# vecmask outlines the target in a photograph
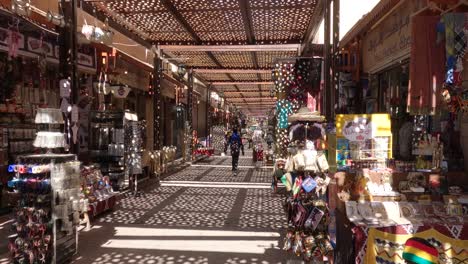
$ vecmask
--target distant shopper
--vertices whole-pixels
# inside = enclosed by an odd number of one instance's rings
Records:
[[[271,148],[273,142],[273,138],[272,134],[268,133],[266,137],[266,141],[269,148]]]
[[[238,133],[237,129],[235,127],[232,134],[229,138],[228,144],[229,144],[231,149],[232,163],[232,171],[237,172],[240,152],[242,149],[242,155],[244,155],[244,148],[241,137]]]

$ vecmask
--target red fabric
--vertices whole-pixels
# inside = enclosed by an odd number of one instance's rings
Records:
[[[411,115],[422,115],[434,113],[440,97],[440,90],[443,84],[445,75],[444,71],[445,67],[445,43],[442,42],[437,45],[437,37],[436,26],[440,19],[440,16],[416,16],[412,18],[412,29],[410,69],[410,78],[408,90],[408,108]]]
[[[420,242],[413,240],[408,240],[405,244],[405,246],[407,246],[415,248],[421,250],[430,254],[437,257],[438,256],[438,252],[436,248],[427,246],[428,245],[423,244]]]
[[[89,204],[88,213],[89,217],[94,217],[104,212],[113,208],[116,204],[118,197],[119,196],[112,196],[102,201],[99,201]]]

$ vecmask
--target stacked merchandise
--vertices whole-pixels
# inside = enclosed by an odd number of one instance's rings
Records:
[[[17,164],[9,165],[9,171],[15,173],[15,177],[7,185],[14,191],[12,197],[18,198],[14,227],[18,234],[9,237],[10,241],[9,247],[14,263],[67,263],[76,252],[77,235],[76,226],[79,222],[79,212],[85,207],[84,202],[80,194],[80,186],[79,175],[80,163],[76,161],[77,156],[68,154],[53,154],[52,149],[64,148],[68,147],[63,133],[52,130],[64,123],[62,112],[58,109],[39,108],[35,117],[35,123],[41,126],[47,126],[49,130],[38,132],[33,144],[36,148],[48,148],[47,154],[17,156]]]
[[[18,164],[10,165],[10,169],[15,172],[15,177],[8,184],[15,192],[11,195],[17,198],[17,209],[15,215],[14,230],[18,233],[9,237],[9,245],[10,253],[14,263],[68,263],[76,252],[77,235],[76,227],[79,222],[79,212],[85,208],[85,201],[81,198],[79,174],[80,163],[76,161],[76,156],[67,154],[43,154],[39,155],[18,156]]]
[[[289,139],[288,156],[283,170],[278,161],[277,171],[286,173],[280,177],[288,192],[284,205],[288,218],[289,229],[285,239],[284,250],[291,251],[307,260],[321,261],[333,253],[333,248],[328,234],[329,216],[326,193],[330,179],[328,175],[328,162],[322,144],[324,137],[324,130],[322,124],[324,118],[316,113],[307,113],[306,109],[301,109],[298,114],[292,115],[289,120],[293,124],[289,129]]]
[[[38,132],[34,141],[33,146],[37,148],[46,148],[50,151],[51,149],[64,148],[68,148],[68,146],[64,134],[53,129],[49,129],[53,127],[64,124],[64,121],[62,113],[60,109],[46,108],[39,108],[36,115],[35,119],[35,123],[39,125],[46,125],[49,127],[48,131],[40,131]]]
[[[339,75],[339,81],[338,110],[343,113],[350,113],[354,112],[355,103],[354,101],[356,97],[356,90],[357,92],[356,84],[352,79],[352,74],[350,73],[340,72]]]
[[[125,142],[124,119],[125,113],[122,111],[110,112],[112,111],[96,111],[90,113],[90,130],[89,151],[91,159],[94,163],[99,165],[103,174],[109,176],[114,190],[118,190],[124,184],[125,176],[125,162],[124,158],[125,154]]]
[[[126,170],[129,175],[142,174],[142,156],[143,138],[142,134],[143,128],[143,123],[136,121],[132,121],[126,120],[124,125],[125,131],[125,142],[128,142],[128,144],[125,144],[125,152]]]
[[[220,154],[225,148],[225,130],[224,126],[214,126],[212,129],[212,136],[211,134],[212,146],[214,147],[215,151],[216,154]]]
[[[176,158],[177,148],[178,147],[172,146],[164,146],[162,152],[162,172],[168,172],[171,164],[172,166]]]
[[[115,206],[117,199],[117,194],[113,190],[108,176],[104,177],[99,169],[92,167],[83,167],[81,170],[81,186],[82,192],[86,199],[86,210],[82,213],[87,213],[89,216],[94,217],[105,211],[110,210]]]

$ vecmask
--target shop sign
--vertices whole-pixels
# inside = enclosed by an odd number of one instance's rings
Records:
[[[128,95],[131,89],[127,87],[121,86],[113,86],[111,87],[113,95],[117,98],[126,98]]]
[[[346,121],[342,130],[342,132],[345,138],[352,142],[360,141],[364,141],[372,138],[372,125],[371,121],[367,118],[363,117],[358,117],[353,120],[349,121]]]
[[[77,64],[80,65],[92,68],[95,68],[95,49],[90,47],[81,46],[78,50],[77,55]],[[60,47],[55,45],[54,50],[54,54],[55,58],[59,59],[60,55]],[[82,50],[87,50],[88,54],[79,51]]]
[[[420,0],[406,0],[373,29],[363,38],[363,71],[367,73],[372,73],[377,71],[389,65],[395,61],[409,56],[411,45],[411,15],[421,9],[426,5],[426,1]]]
[[[10,40],[10,30],[9,30],[5,28],[0,28],[0,44],[4,45],[5,46],[9,46]],[[17,33],[18,39],[18,49],[24,49],[24,35],[20,33]]]
[[[49,43],[43,40],[37,39],[32,37],[28,37],[27,40],[27,49],[32,52],[34,53],[41,54],[45,53],[46,55],[51,57],[54,56],[54,50],[52,44]]]
[[[32,57],[36,57],[35,54],[43,54],[44,50],[47,56],[58,61],[60,56],[60,47],[53,39],[43,40],[30,36],[17,33],[18,39],[19,37],[17,46],[18,50],[23,51],[22,55]],[[77,64],[94,70],[96,69],[95,56],[96,58],[95,48],[91,46],[87,45],[79,45],[77,55]],[[0,28],[0,49],[7,50],[10,45],[10,30],[6,28]],[[25,39],[27,40],[25,45]]]
[[[361,136],[369,139],[375,137],[380,137],[391,136],[391,119],[389,114],[362,114],[356,115],[352,114],[346,115],[339,114],[341,115],[336,115],[336,136],[339,138],[346,138],[351,141],[354,139],[361,139]]]

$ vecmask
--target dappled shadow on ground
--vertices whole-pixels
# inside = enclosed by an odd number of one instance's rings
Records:
[[[74,262],[86,264],[129,263],[145,264],[156,263],[172,264],[183,263],[256,263],[260,264],[281,263],[290,263],[291,254],[282,251],[282,234],[286,227],[286,218],[281,205],[282,197],[272,193],[268,186],[271,177],[269,170],[257,170],[250,168],[241,168],[237,176],[232,175],[228,168],[204,166],[198,167],[194,166],[163,178],[163,182],[181,182],[181,186],[166,186],[158,187],[146,186],[141,196],[124,195],[116,209],[94,220],[95,227],[90,231],[81,233],[79,253]],[[218,162],[230,162],[230,157],[212,159]],[[227,183],[231,187],[220,187]],[[199,184],[195,187],[194,182]]]

